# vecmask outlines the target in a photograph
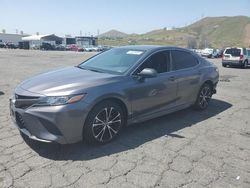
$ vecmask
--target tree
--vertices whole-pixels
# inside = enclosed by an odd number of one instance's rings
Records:
[[[6,31],[5,29],[4,29],[2,29],[2,33],[4,33],[5,35]]]

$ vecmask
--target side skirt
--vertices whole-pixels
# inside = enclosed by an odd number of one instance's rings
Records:
[[[128,119],[127,124],[127,125],[136,124],[134,123],[139,123],[152,119],[159,117],[175,112],[189,107],[193,105],[193,103],[188,103],[186,104],[180,105],[172,108],[168,110],[163,111],[155,113],[145,116],[143,116],[143,115],[136,118],[134,118]]]

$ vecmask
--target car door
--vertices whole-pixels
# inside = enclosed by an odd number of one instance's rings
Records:
[[[170,70],[170,51],[165,50],[163,51],[157,52],[153,54],[143,62],[143,64],[133,73],[134,77],[134,84],[130,89],[132,105],[132,110],[133,118],[139,117],[143,118],[144,117],[154,116],[158,113],[162,111],[166,110],[174,106],[175,104],[177,89],[177,85],[176,81],[172,79],[173,74]],[[156,77],[152,78],[146,78],[139,81],[138,78],[137,73],[141,72],[145,68],[150,68],[155,69],[158,73]]]
[[[171,56],[173,68],[173,70],[175,73],[174,77],[177,83],[177,97],[176,104],[177,106],[182,105],[193,103],[196,100],[197,94],[199,90],[201,73],[198,67],[199,62],[197,58],[190,52],[189,51],[181,50],[177,49],[179,50],[171,50]]]

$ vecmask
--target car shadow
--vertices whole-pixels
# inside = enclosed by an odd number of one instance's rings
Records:
[[[122,132],[117,139],[107,144],[103,145],[89,145],[83,142],[72,144],[64,145],[43,143],[31,140],[24,137],[25,142],[36,152],[41,156],[49,159],[56,160],[71,160],[75,161],[80,160],[89,160],[133,149],[145,143],[164,136],[168,136],[177,138],[181,139],[185,138],[185,134],[179,135],[173,132],[189,127],[195,124],[201,122],[222,112],[233,106],[229,103],[216,99],[212,99],[210,105],[206,110],[202,111],[195,111],[190,108],[183,110],[148,121],[142,123],[129,126],[124,128]]]

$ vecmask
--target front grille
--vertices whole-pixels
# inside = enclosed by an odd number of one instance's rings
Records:
[[[29,107],[38,102],[38,101],[40,97],[38,96],[27,96],[15,94],[15,99],[16,99],[15,103],[15,107],[18,108],[25,109]]]
[[[15,113],[16,117],[16,122],[18,126],[18,127],[22,129],[23,128],[25,128],[25,123],[21,115],[22,114],[20,114],[17,112]]]
[[[26,99],[30,100],[28,99],[32,100],[40,98],[39,96],[27,96],[15,94],[15,99],[25,99],[28,100]]]

